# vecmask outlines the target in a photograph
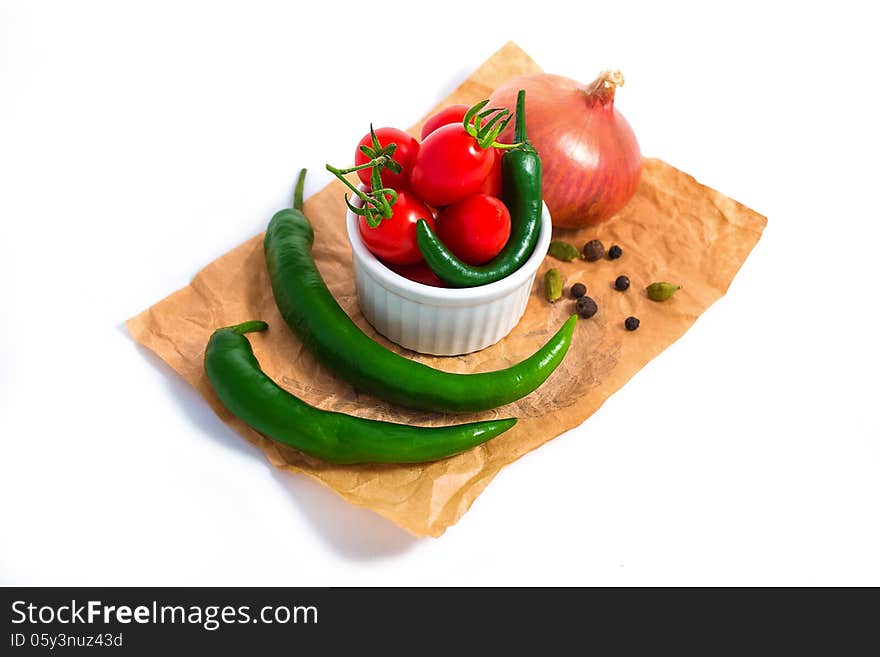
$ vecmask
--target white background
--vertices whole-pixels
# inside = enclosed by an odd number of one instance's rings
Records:
[[[878,411],[878,129],[877,22],[856,3],[672,4],[541,2],[490,8],[482,3],[315,3],[3,2],[0,6],[0,553],[0,582],[23,584],[244,584],[277,585],[478,584],[869,584],[880,585],[880,415]],[[187,283],[202,266],[263,229],[272,212],[287,203],[295,171],[309,167],[308,194],[327,183],[324,162],[346,162],[368,121],[407,127],[507,40],[515,40],[547,70],[589,81],[603,68],[621,68],[627,76],[617,104],[635,128],[645,154],[662,158],[769,217],[767,230],[728,292],[681,340],[652,362],[584,424],[503,470],[467,514],[440,539],[417,540],[377,515],[351,506],[310,480],[273,470],[260,452],[221,423],[200,398],[153,355],[133,344],[122,322]]]

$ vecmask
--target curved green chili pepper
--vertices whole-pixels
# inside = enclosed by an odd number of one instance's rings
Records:
[[[423,220],[419,220],[417,226],[417,239],[420,250],[426,262],[438,277],[451,287],[471,287],[483,285],[502,279],[520,268],[533,252],[540,230],[542,211],[542,191],[541,161],[536,150],[527,140],[525,118],[525,91],[520,89],[517,99],[515,140],[519,145],[505,152],[502,158],[503,196],[511,217],[511,233],[506,245],[490,263],[480,266],[470,266],[461,261],[441,242],[432,228]]]
[[[561,362],[570,345],[577,316],[573,315],[545,345],[527,359],[507,369],[477,374],[459,374],[443,372],[396,354],[368,337],[351,320],[334,299],[317,269],[311,255],[314,234],[310,223],[299,207],[279,211],[269,223],[264,240],[265,255],[275,300],[283,318],[302,342],[325,366],[362,391],[388,401],[418,409],[445,412],[470,412],[491,409],[514,401],[530,393],[543,383]],[[298,181],[298,187],[302,186],[305,170]]]
[[[255,429],[275,440],[327,461],[342,464],[367,463],[416,463],[442,459],[472,448],[487,441],[512,427],[516,422],[515,418],[500,419],[441,427],[419,427],[360,418],[312,407],[280,387],[262,371],[245,333],[267,330],[267,323],[252,321],[235,326],[217,329],[210,338],[205,354],[205,367],[208,377],[218,396],[229,411]]]

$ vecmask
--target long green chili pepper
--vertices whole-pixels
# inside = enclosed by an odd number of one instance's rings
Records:
[[[467,412],[487,410],[512,402],[530,393],[543,383],[561,362],[570,345],[576,320],[575,314],[532,356],[509,368],[491,372],[472,374],[447,373],[398,355],[368,337],[356,326],[333,298],[312,259],[311,250],[314,236],[311,224],[298,206],[278,212],[270,221],[265,235],[264,248],[268,270],[276,303],[283,318],[306,347],[328,368],[363,392],[407,407],[442,412]],[[301,187],[305,173],[304,169],[296,186]]]
[[[205,354],[205,367],[208,377],[218,396],[229,411],[255,429],[275,440],[327,461],[342,464],[365,463],[418,463],[446,458],[481,444],[512,427],[516,422],[515,418],[502,419],[439,427],[419,427],[366,419],[312,407],[280,387],[262,371],[245,333],[267,330],[267,323],[252,320],[236,326],[217,329],[210,338]]]
[[[471,287],[483,285],[502,279],[517,270],[527,260],[534,250],[540,230],[542,211],[542,195],[541,160],[536,150],[527,140],[525,117],[525,90],[520,90],[517,98],[515,140],[519,145],[505,152],[502,158],[503,196],[511,217],[511,232],[507,243],[500,253],[489,263],[481,266],[470,266],[461,261],[441,242],[432,228],[423,220],[419,220],[417,226],[417,237],[419,248],[426,262],[438,277],[451,287]]]

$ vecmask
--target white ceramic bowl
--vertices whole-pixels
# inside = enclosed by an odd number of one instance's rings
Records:
[[[378,332],[401,346],[422,353],[441,355],[456,355],[474,352],[496,343],[508,334],[520,320],[525,310],[537,271],[547,252],[551,237],[551,217],[544,204],[537,244],[531,256],[519,269],[505,278],[487,285],[470,288],[439,288],[411,281],[386,267],[364,245],[358,229],[358,216],[349,210],[347,214],[347,230],[353,253],[353,261],[359,305],[365,317]]]

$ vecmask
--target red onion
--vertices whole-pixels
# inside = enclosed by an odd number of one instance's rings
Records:
[[[636,191],[641,171],[641,153],[635,136],[628,122],[614,107],[615,89],[625,81],[620,71],[602,73],[592,84],[584,85],[564,77],[542,73],[518,77],[508,81],[496,90],[490,98],[490,107],[506,107],[513,113],[518,89],[526,89],[526,112],[528,136],[542,158],[543,170],[543,194],[555,226],[580,227],[605,221],[623,208]],[[499,141],[511,142],[513,135],[509,128]]]

